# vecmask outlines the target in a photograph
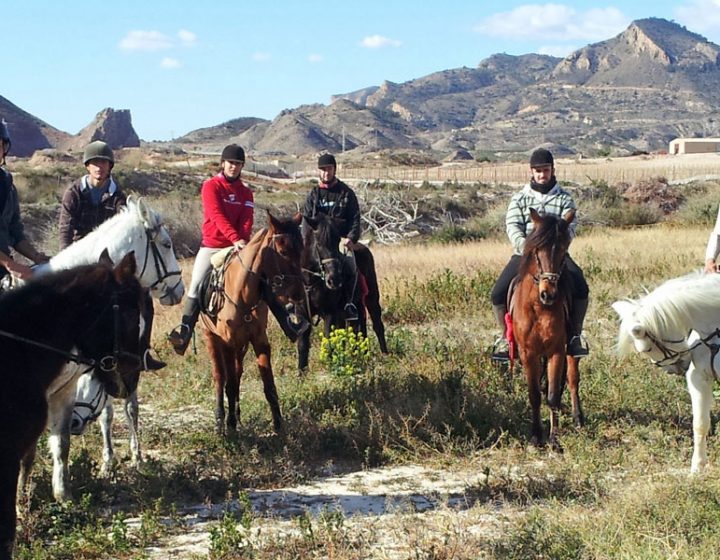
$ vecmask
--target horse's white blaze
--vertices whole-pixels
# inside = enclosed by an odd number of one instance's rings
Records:
[[[628,354],[634,349],[662,364],[664,369],[676,372],[687,367],[686,379],[692,405],[694,449],[691,464],[691,473],[701,472],[707,465],[707,438],[710,427],[710,412],[713,401],[712,390],[716,372],[720,372],[720,355],[711,351],[710,346],[717,345],[720,341],[717,330],[720,325],[720,274],[704,274],[698,272],[668,281],[639,299],[615,302],[612,307],[621,318],[617,346],[621,354]]]

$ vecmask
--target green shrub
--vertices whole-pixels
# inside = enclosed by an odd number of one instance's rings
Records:
[[[369,340],[361,333],[356,333],[353,329],[332,329],[329,337],[321,336],[321,344],[319,356],[320,361],[327,368],[328,372],[338,377],[351,377],[366,372],[369,356]]]

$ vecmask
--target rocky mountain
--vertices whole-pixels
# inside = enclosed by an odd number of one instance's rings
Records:
[[[495,54],[480,62],[477,67],[445,70],[402,83],[388,82],[332,97],[329,105],[314,104],[283,111],[271,121],[246,116],[194,131],[172,142],[186,149],[218,150],[229,142],[240,142],[251,154],[309,154],[324,150],[360,154],[383,150],[423,150],[441,158],[460,151],[483,157],[504,152],[525,152],[538,145],[551,145],[561,153],[615,154],[666,149],[669,140],[679,136],[720,136],[720,119],[714,115],[720,102],[720,47],[677,24],[656,17],[635,21],[617,37],[581,48],[563,59],[539,54],[513,55]],[[106,138],[114,147],[139,145],[128,111],[103,110],[88,127],[73,137],[48,125],[0,97],[0,114],[6,118],[16,135],[14,154],[25,155],[43,147],[67,147],[73,150],[93,139]]]
[[[82,151],[87,144],[96,140],[102,140],[106,142],[114,149],[125,147],[140,147],[140,140],[133,127],[129,110],[115,110],[107,107],[98,113],[90,124],[83,128],[80,132],[55,146],[64,150],[76,152]]]

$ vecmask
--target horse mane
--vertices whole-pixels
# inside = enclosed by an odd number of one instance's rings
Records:
[[[568,228],[563,226],[563,224],[567,225],[565,221],[553,215],[542,215],[540,225],[535,227],[527,238],[519,267],[518,276],[524,276],[535,262],[533,256],[535,251],[551,246],[556,243],[569,241],[569,235]]]
[[[314,228],[309,226],[304,229],[303,239],[304,241],[302,257],[302,266],[308,268],[313,264],[320,266],[315,257],[316,253],[313,249],[317,246],[330,248],[334,250],[339,242],[340,237],[332,220],[324,214],[320,214],[316,217],[318,225]],[[337,237],[337,241],[333,244],[333,236]]]
[[[633,317],[636,321],[655,336],[662,337],[667,333],[688,332],[692,330],[702,331],[715,328],[720,324],[720,274],[705,274],[701,270],[666,281],[651,292],[635,300],[628,300],[636,306]],[[617,345],[620,352],[625,353],[632,348],[631,334],[621,327]]]

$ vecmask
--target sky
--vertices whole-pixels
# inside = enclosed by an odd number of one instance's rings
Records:
[[[275,118],[282,110],[312,103],[330,103],[330,96],[382,84],[385,80],[400,83],[446,69],[475,66],[494,53],[521,54],[538,53],[564,56],[583,46],[609,39],[622,32],[633,20],[656,16],[672,20],[720,45],[720,0],[590,0],[560,3],[532,3],[516,1],[442,0],[433,3],[419,0],[374,0],[333,2],[310,0],[270,0],[261,3],[242,0],[121,0],[114,2],[13,0],[0,3],[0,36],[3,58],[0,68],[0,96],[58,129],[75,135],[106,107],[131,110],[134,128],[143,140],[169,140],[201,127],[213,126],[237,117]]]

